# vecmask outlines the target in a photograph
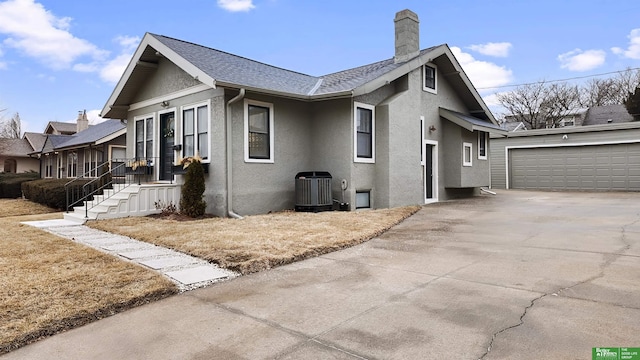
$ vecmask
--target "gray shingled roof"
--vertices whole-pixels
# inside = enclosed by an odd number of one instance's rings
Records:
[[[321,85],[314,94],[318,95],[344,91],[352,90],[373,80],[403,65],[405,62],[395,63],[393,58],[382,61],[330,74],[321,77],[322,81]],[[421,50],[420,57],[438,47],[436,46]]]
[[[54,148],[59,149],[73,147],[94,143],[121,130],[126,128],[126,124],[125,124],[119,120],[107,120],[92,126],[74,135],[64,142]]]
[[[213,78],[217,81],[231,83],[244,86],[296,94],[307,95],[316,85],[319,78],[276,67],[214,49],[184,41],[160,35],[150,34],[162,43]]]
[[[31,132],[25,132],[23,137],[30,143],[33,149],[32,152],[40,152],[46,140],[46,134],[37,133]]]
[[[612,123],[624,123],[633,121],[633,116],[629,114],[625,106],[621,104],[614,104],[616,105],[598,106],[589,108],[582,124],[583,126],[594,125],[598,125]]]
[[[150,34],[163,44],[200,69],[217,81],[243,86],[299,95],[320,95],[352,90],[373,80],[399,67],[405,63],[395,63],[393,58],[362,66],[318,77],[304,74],[280,68],[203,46],[160,35]],[[432,47],[420,51],[422,56],[437,47]]]
[[[50,121],[46,127],[50,126],[57,131],[61,133],[75,133],[77,129],[77,124],[75,123],[63,122],[54,121]]]
[[[60,135],[48,134],[46,140],[42,150],[43,153],[50,152],[58,148],[60,144],[64,143],[64,142],[69,140],[74,135]]]
[[[0,138],[0,155],[6,156],[17,157],[27,157],[33,150],[33,149],[27,140],[23,138],[19,139]]]

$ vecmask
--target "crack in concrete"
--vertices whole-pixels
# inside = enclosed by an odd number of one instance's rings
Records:
[[[600,266],[600,271],[598,274],[579,282],[551,293],[546,293],[532,300],[522,313],[519,319],[519,323],[502,329],[492,334],[490,342],[485,353],[480,356],[479,360],[483,360],[492,350],[496,337],[507,331],[523,325],[524,323],[524,319],[530,309],[534,306],[536,302],[550,295],[558,296],[564,292],[573,288],[590,282],[600,278],[604,277],[606,269],[615,261],[622,256],[630,249],[633,244],[627,240],[626,231],[627,231],[627,227],[632,226],[640,222],[640,213],[636,215],[636,220],[621,227],[621,235],[620,239],[625,246],[617,251],[616,253],[608,254],[603,254],[605,257],[605,261]]]
[[[495,340],[497,336],[498,336],[502,333],[514,328],[518,327],[524,324],[524,318],[529,310],[534,306],[537,301],[549,295],[549,292],[536,298],[532,299],[530,303],[524,310],[519,319],[519,323],[502,329],[498,331],[493,334],[490,342],[485,353],[480,356],[479,360],[484,359],[491,351]]]

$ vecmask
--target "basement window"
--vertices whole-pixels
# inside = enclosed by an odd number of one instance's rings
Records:
[[[356,191],[356,197],[355,201],[356,209],[360,209],[369,208],[371,207],[370,200],[370,191],[368,190],[366,191]]]

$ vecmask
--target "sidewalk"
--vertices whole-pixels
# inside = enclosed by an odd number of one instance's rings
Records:
[[[117,235],[94,229],[84,225],[80,225],[76,222],[60,219],[55,220],[33,221],[21,222],[24,224],[36,227],[56,235],[66,238],[120,258],[124,260],[134,262],[162,273],[176,284],[181,291],[186,291],[207,286],[213,283],[233,278],[240,275],[231,271],[220,268],[204,260],[165,248],[136,240],[125,236]]]

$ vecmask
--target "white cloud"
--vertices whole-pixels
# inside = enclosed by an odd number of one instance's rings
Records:
[[[218,6],[228,11],[235,12],[249,11],[255,8],[255,7],[251,0],[217,0]]]
[[[87,63],[78,63],[73,66],[73,70],[80,72],[97,72],[102,80],[109,83],[114,84],[120,79],[131,59],[135,50],[140,42],[140,38],[136,36],[135,37],[127,36],[119,36],[112,40],[122,47],[120,54],[111,60]]]
[[[108,62],[100,69],[99,74],[101,79],[107,82],[115,84],[119,81],[127,66],[132,58],[132,54],[124,53],[119,55],[115,58]]]
[[[123,52],[129,52],[133,53],[138,46],[140,42],[140,37],[136,36],[118,36],[113,40],[115,41],[123,48]]]
[[[8,64],[5,62],[0,61],[0,70],[4,70],[8,69]]]
[[[478,44],[469,46],[470,50],[476,51],[484,55],[498,57],[507,57],[512,46],[512,44],[507,42],[502,42],[496,43],[490,42],[485,44]]]
[[[451,49],[454,55],[475,87],[478,89],[505,85],[512,81],[512,71],[504,67],[493,63],[474,59],[472,55],[465,53],[458,47],[452,47]]]
[[[586,71],[594,69],[604,64],[605,63],[606,53],[602,50],[589,50],[583,51],[580,49],[577,49],[561,54],[557,57],[561,64],[561,68],[567,69],[571,71]]]
[[[70,68],[75,71],[87,73],[97,73],[102,80],[111,83],[118,82],[139,42],[140,37],[124,36],[115,37],[114,41],[120,48],[120,53],[111,59],[108,52],[87,41],[76,37],[69,32],[72,18],[66,17],[57,17],[34,0],[10,0],[0,3],[0,33],[8,36],[4,41],[4,45],[18,49],[30,57],[37,59],[47,66],[57,70]],[[0,70],[7,67],[7,62],[0,62]]]
[[[0,32],[9,36],[3,41],[6,46],[18,49],[31,57],[36,58],[46,65],[56,69],[68,68],[77,58],[87,56],[97,59],[105,57],[108,53],[85,40],[75,37],[69,31],[71,19],[67,17],[59,18],[45,9],[43,5],[30,0],[11,0],[0,3]]]
[[[611,49],[613,53],[632,59],[640,60],[640,28],[632,30],[628,36],[629,40],[629,47],[625,50],[621,48],[617,47]]]
[[[87,113],[87,117],[89,121],[89,123],[94,125],[102,122],[106,120],[102,118],[99,115],[101,111],[102,110],[88,110]]]

